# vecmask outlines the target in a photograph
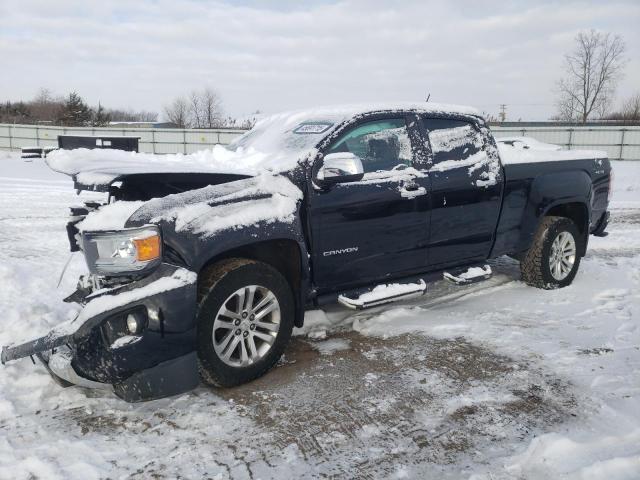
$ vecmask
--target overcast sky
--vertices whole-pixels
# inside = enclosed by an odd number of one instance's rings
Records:
[[[158,111],[177,96],[208,85],[220,93],[226,113],[240,117],[258,109],[266,113],[326,104],[397,100],[422,101],[430,92],[432,101],[473,105],[486,113],[497,114],[500,103],[507,103],[507,119],[545,119],[554,114],[554,84],[560,75],[563,54],[571,49],[576,32],[592,28],[621,35],[627,44],[628,66],[618,91],[618,100],[640,90],[640,1],[565,2],[473,1],[439,2],[415,1],[217,1],[145,0],[127,1],[105,0],[1,0],[0,5],[0,100],[31,99],[41,86],[60,94],[75,90],[91,104]]]

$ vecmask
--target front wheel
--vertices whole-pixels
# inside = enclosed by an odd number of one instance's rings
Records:
[[[294,302],[290,287],[285,278],[274,268],[264,263],[246,259],[229,259],[216,264],[204,273],[199,286],[199,306],[197,318],[197,350],[201,377],[205,383],[217,386],[229,387],[248,382],[262,375],[275,365],[282,354],[290,338],[293,326]]]
[[[580,262],[579,249],[581,236],[574,222],[564,217],[549,216],[544,218],[541,222],[533,242],[521,262],[520,267],[523,280],[529,285],[539,288],[548,289],[561,288],[571,284],[578,270]]]

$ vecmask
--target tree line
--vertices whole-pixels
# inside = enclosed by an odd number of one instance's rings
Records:
[[[65,96],[56,96],[48,89],[42,88],[32,100],[0,103],[0,123],[29,124],[42,124],[75,127],[96,127],[107,126],[111,122],[158,122],[158,113],[143,110],[139,111],[128,109],[106,108],[100,104],[92,107],[76,92],[72,92]],[[255,123],[259,112],[247,118],[237,119],[224,114],[221,98],[211,87],[199,91],[195,90],[187,96],[179,97],[164,108],[164,115],[167,122],[172,123],[179,128],[216,128],[221,127],[250,129]]]
[[[100,103],[93,107],[89,106],[78,93],[72,92],[65,96],[55,96],[50,90],[42,88],[34,98],[29,101],[7,102],[0,104],[0,123],[43,124],[77,127],[88,126],[106,126],[112,121],[157,121],[159,114],[152,112],[104,108]]]

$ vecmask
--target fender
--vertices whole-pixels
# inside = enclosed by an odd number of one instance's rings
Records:
[[[520,251],[528,250],[542,220],[553,208],[568,204],[583,204],[587,211],[587,223],[590,216],[590,201],[592,194],[592,183],[589,175],[583,171],[569,171],[540,175],[533,180],[521,222],[522,228],[518,246]],[[588,223],[586,231],[588,235]]]
[[[518,254],[529,249],[541,221],[544,217],[554,210],[570,204],[584,206],[586,225],[578,227],[585,229],[585,241],[587,237],[593,194],[592,180],[585,170],[564,171],[554,171],[537,176],[531,180],[525,179],[527,174],[513,169],[516,176],[521,174],[525,177],[521,180],[513,180],[505,193],[503,207],[497,231],[496,243],[491,254],[491,258],[505,254]],[[530,168],[526,166],[513,165],[517,168]]]
[[[242,180],[228,184],[195,190],[148,201],[130,217],[125,226],[132,227],[152,223],[159,225],[162,232],[166,260],[187,267],[190,271],[199,272],[215,259],[231,255],[238,250],[248,251],[253,244],[257,246],[272,241],[289,241],[297,246],[301,271],[296,273],[300,283],[291,286],[296,294],[296,325],[301,326],[309,290],[310,264],[301,218],[301,193],[288,179],[276,176],[274,182],[279,190],[271,192],[256,189],[254,179]]]

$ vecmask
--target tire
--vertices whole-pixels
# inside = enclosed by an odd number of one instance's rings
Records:
[[[294,320],[294,298],[288,282],[276,269],[264,263],[247,259],[235,258],[221,261],[201,273],[198,294],[199,301],[197,315],[197,351],[200,376],[204,383],[220,387],[231,387],[251,381],[263,375],[274,366],[283,353],[290,339]],[[267,302],[263,307],[254,309],[240,307],[241,302],[247,303],[254,299],[251,307],[260,307],[260,302]],[[272,343],[265,339],[272,336]]]
[[[574,222],[564,217],[551,216],[543,218],[531,246],[522,259],[520,266],[522,278],[527,284],[538,288],[547,289],[563,288],[571,284],[577,273],[581,259],[579,254],[581,250],[583,239]],[[554,241],[558,240],[557,245],[562,245],[562,241],[568,239],[567,234],[572,238],[574,247],[573,262],[569,268],[566,263],[562,263],[562,269],[566,268],[567,272],[552,271],[551,263],[554,253]]]

